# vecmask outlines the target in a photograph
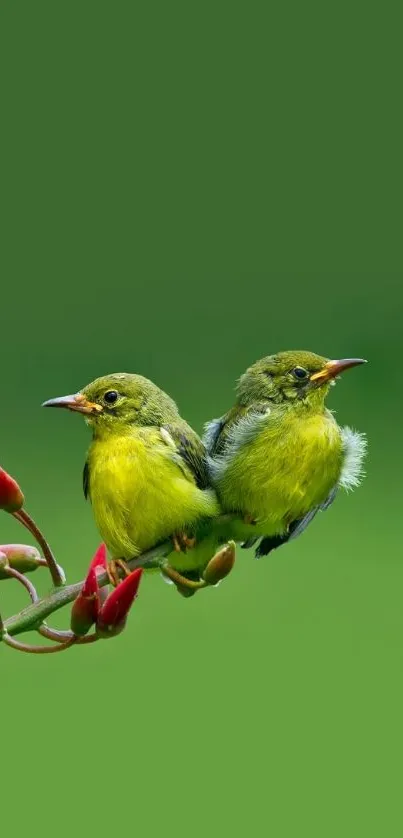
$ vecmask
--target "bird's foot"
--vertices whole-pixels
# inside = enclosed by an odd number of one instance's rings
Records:
[[[243,518],[244,523],[250,525],[256,525],[257,521],[253,516],[247,513],[246,513]]]
[[[119,584],[120,578],[119,573],[119,569],[122,570],[124,575],[126,576],[130,575],[131,572],[126,562],[122,559],[112,559],[108,564],[106,569],[109,580],[111,584],[115,587]]]
[[[175,552],[186,552],[187,549],[191,549],[195,546],[196,542],[196,538],[187,536],[186,532],[181,532],[177,534],[172,537]]]

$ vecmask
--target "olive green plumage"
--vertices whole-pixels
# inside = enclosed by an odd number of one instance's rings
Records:
[[[227,536],[250,545],[263,536],[258,552],[260,556],[300,533],[312,519],[318,510],[327,507],[333,499],[339,485],[352,489],[360,480],[365,449],[365,437],[347,428],[340,428],[333,415],[324,405],[331,384],[338,373],[361,362],[359,358],[335,362],[310,352],[296,351],[279,353],[260,360],[249,368],[238,383],[236,404],[221,418],[207,424],[204,441],[210,456],[211,480],[217,491],[223,511],[239,514],[239,521],[232,524]]]

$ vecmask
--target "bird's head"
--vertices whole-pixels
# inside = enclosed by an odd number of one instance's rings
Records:
[[[84,414],[87,424],[93,427],[94,433],[121,431],[124,426],[139,425],[160,425],[179,415],[175,402],[165,393],[149,380],[139,375],[124,373],[116,373],[99,378],[89,384],[76,394],[57,398],[44,402],[43,407],[50,407],[63,408]]]
[[[364,359],[353,358],[338,360],[331,360],[307,351],[286,351],[261,359],[251,366],[240,379],[237,390],[239,404],[248,405],[255,401],[269,400],[277,403],[303,401],[314,406],[319,406],[323,404],[331,384],[340,373],[354,366],[365,363]]]

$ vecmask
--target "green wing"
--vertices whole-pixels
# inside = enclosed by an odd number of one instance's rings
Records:
[[[161,429],[172,438],[174,457],[179,466],[186,471],[190,471],[193,478],[197,486],[201,489],[209,488],[210,484],[207,465],[207,455],[205,447],[199,437],[185,421],[178,423],[164,424]],[[164,440],[169,444],[168,438]]]
[[[231,433],[238,424],[242,424],[244,420],[249,424],[252,432],[253,430],[253,419],[267,413],[268,407],[268,402],[257,402],[252,405],[246,407],[235,405],[229,412],[219,419],[213,420],[205,426],[205,432],[203,438],[203,442],[210,457],[214,457],[225,454],[227,443]],[[257,431],[261,428],[258,421],[255,426]]]

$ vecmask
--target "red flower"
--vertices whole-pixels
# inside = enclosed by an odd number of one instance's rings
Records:
[[[133,602],[137,594],[142,574],[142,568],[137,568],[120,582],[114,590],[109,594],[98,615],[96,627],[96,633],[101,638],[107,638],[118,635],[125,627],[127,617]]]
[[[0,509],[12,513],[21,509],[24,503],[24,496],[18,484],[7,472],[0,468]]]

